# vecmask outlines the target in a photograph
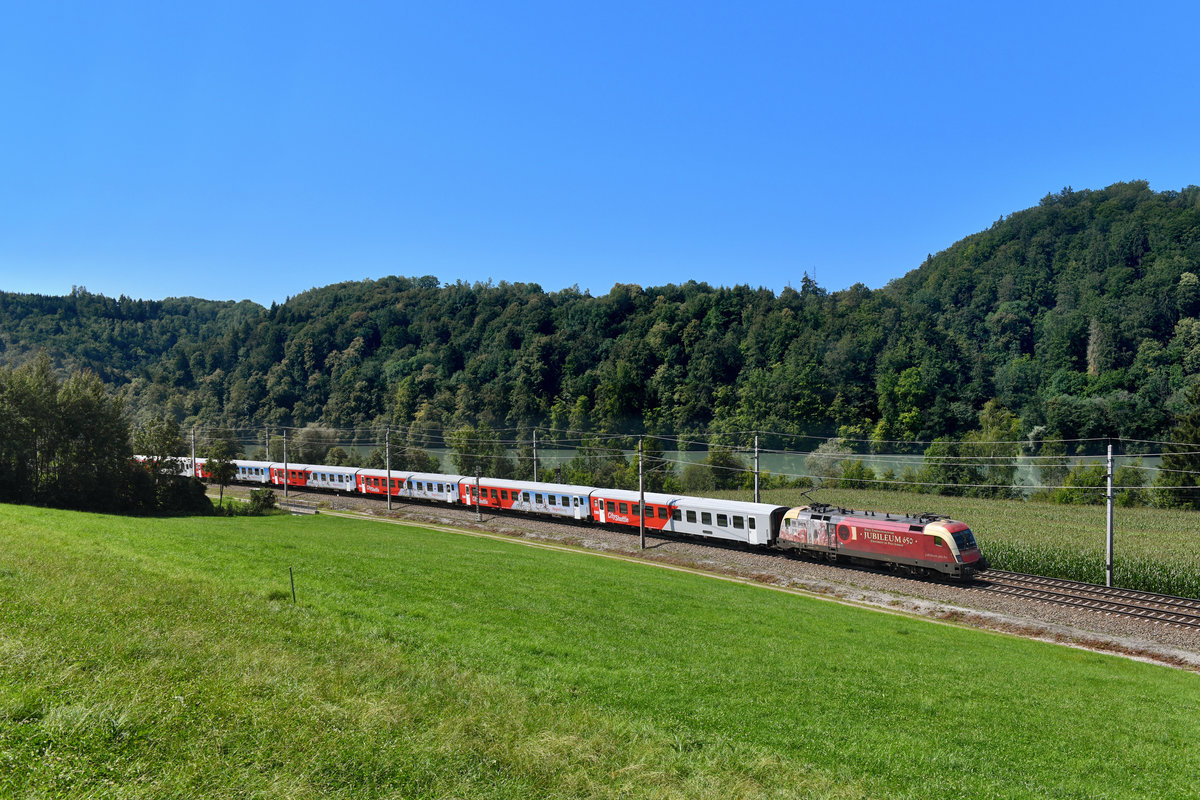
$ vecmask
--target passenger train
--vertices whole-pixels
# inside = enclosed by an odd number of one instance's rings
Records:
[[[935,514],[905,515],[848,510],[818,503],[791,508],[769,504],[634,491],[530,481],[335,466],[235,460],[235,483],[326,491],[384,498],[390,493],[394,498],[524,513],[628,529],[637,529],[719,540],[776,549],[819,560],[874,566],[916,576],[944,576],[966,581],[987,566],[968,525]],[[209,480],[205,458],[183,468],[186,474]]]

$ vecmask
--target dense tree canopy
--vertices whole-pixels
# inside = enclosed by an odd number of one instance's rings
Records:
[[[0,362],[21,363],[35,348],[46,348],[60,366],[89,366],[123,396],[139,424],[164,413],[183,423],[226,427],[303,425],[400,431],[406,445],[420,448],[465,428],[676,434],[760,430],[871,440],[881,450],[904,449],[911,440],[961,441],[967,433],[1000,425],[1006,441],[1038,431],[1043,440],[1107,437],[1162,440],[1187,407],[1187,393],[1200,376],[1200,188],[1155,193],[1142,181],[1095,191],[1064,190],[955,244],[884,288],[827,292],[805,275],[780,293],[743,286],[716,288],[700,283],[648,287],[617,285],[601,298],[573,289],[547,293],[535,284],[443,284],[435,277],[395,277],[315,288],[273,308],[181,298],[159,302],[112,300],[79,290],[64,298],[0,294]],[[998,473],[971,477],[986,485],[1005,481]]]
[[[42,356],[16,369],[0,366],[0,501],[97,511],[151,512],[211,509],[201,484],[172,474],[160,477],[159,469],[172,470],[170,454],[150,465],[134,464],[130,431],[120,400],[108,394],[97,376],[89,372],[75,372],[61,382],[52,370],[49,358]],[[165,423],[150,433],[159,433],[174,423]]]

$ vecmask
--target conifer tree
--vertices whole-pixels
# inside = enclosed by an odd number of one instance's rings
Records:
[[[1200,509],[1200,383],[1190,390],[1187,397],[1190,409],[1178,419],[1171,433],[1172,444],[1164,449],[1162,471],[1156,481],[1158,505],[1196,509]]]

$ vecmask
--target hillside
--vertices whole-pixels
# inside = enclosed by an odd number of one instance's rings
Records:
[[[437,431],[477,420],[501,427],[668,433],[751,429],[902,441],[965,433],[980,427],[979,413],[991,399],[1018,416],[1022,434],[1041,426],[1046,436],[1163,439],[1200,368],[1200,188],[1155,193],[1142,181],[1092,191],[1062,190],[931,257],[921,267],[875,291],[861,285],[828,293],[804,275],[780,294],[744,286],[716,288],[696,283],[651,287],[619,285],[600,298],[571,289],[547,293],[535,284],[441,284],[437,278],[388,278],[316,288],[273,308],[195,300],[115,301],[78,291],[66,299],[0,294],[0,358],[12,362],[42,347],[64,364],[90,366],[124,395],[138,418],[167,409],[182,421],[236,427],[319,422],[336,427],[379,426]]]

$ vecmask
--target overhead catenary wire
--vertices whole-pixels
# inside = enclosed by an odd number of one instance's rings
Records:
[[[632,434],[592,433],[536,426],[484,429],[484,435],[465,430],[455,437],[455,431],[393,431],[390,440],[403,449],[449,450],[466,459],[513,458],[518,464],[532,456],[509,450],[527,448],[531,439],[492,437],[490,433],[543,431],[561,435],[545,440],[539,462],[559,468],[581,455],[594,460],[622,460],[628,465],[632,450]],[[1103,467],[1099,455],[1057,454],[945,455],[905,453],[847,453],[760,448],[760,453],[803,459],[817,456],[838,462],[855,461],[888,465],[922,467],[932,464],[974,466],[982,469]],[[319,439],[320,446],[350,448],[383,447],[384,431],[376,427],[334,428],[303,426],[266,426],[249,428],[206,426],[196,428],[197,440],[208,445],[217,440],[228,440],[252,448],[287,437],[289,452],[303,451],[304,443],[296,441],[300,432],[335,433],[335,438]],[[816,481],[842,480],[859,484],[884,484],[894,486],[1005,490],[1021,493],[1051,490],[1100,491],[1098,487],[1064,484],[1018,483],[1006,486],[996,483],[945,482],[916,479],[918,475],[879,477],[848,476],[840,478],[800,471],[764,470],[766,474],[783,478]],[[1114,459],[1140,462],[1122,469],[1200,477],[1200,471],[1174,469],[1141,463],[1139,459],[1172,456],[1200,455],[1200,449],[1182,450],[1173,448],[1200,448],[1199,444],[1153,440],[1113,439],[1114,443],[1155,444],[1174,449],[1157,452],[1114,455]],[[682,438],[647,434],[644,438],[674,444],[680,453],[687,447],[720,447],[737,457],[750,455],[750,448]],[[667,457],[665,452],[645,454],[650,472],[659,473],[701,462]],[[993,442],[944,442],[962,448],[989,446],[1024,448],[1029,440],[1009,440]],[[1192,486],[1125,485],[1116,490],[1195,490]],[[750,467],[706,463],[708,469],[747,473],[754,471]],[[1101,442],[1110,440],[1094,437],[1083,439],[1037,439],[1039,443]],[[730,438],[745,432],[722,431],[709,434],[710,439]],[[826,437],[768,432],[772,435],[827,441]],[[560,436],[569,433],[580,434],[569,438]],[[561,452],[574,450],[573,457]]]

